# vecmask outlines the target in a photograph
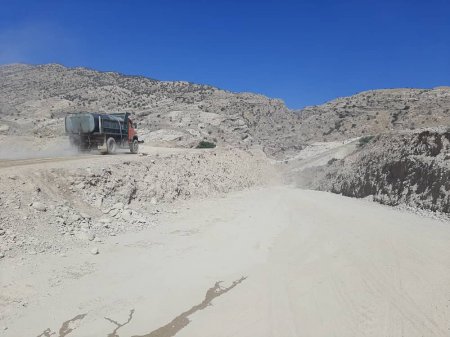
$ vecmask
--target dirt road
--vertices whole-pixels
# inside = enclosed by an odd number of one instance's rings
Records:
[[[85,153],[70,153],[63,156],[49,156],[45,152],[43,156],[38,152],[35,153],[36,157],[26,158],[19,158],[15,159],[3,158],[0,155],[0,169],[7,168],[12,168],[24,166],[49,164],[51,167],[55,167],[56,164],[61,163],[69,162],[69,165],[75,162],[78,162],[85,166],[86,162],[93,163],[98,162],[113,163],[124,159],[129,160],[134,160],[140,157],[125,150],[119,150],[118,152],[112,155],[104,155],[97,152]],[[160,154],[165,154],[185,152],[189,151],[189,149],[174,148],[159,148],[148,146],[141,146],[141,154],[145,155]]]
[[[186,202],[177,214],[167,215],[159,225],[144,231],[110,238],[98,245],[100,254],[93,255],[85,249],[73,250],[65,256],[42,254],[0,262],[0,281],[3,317],[0,334],[6,336],[94,336],[377,336],[448,336],[450,331],[450,224],[398,211],[376,204],[320,192],[307,191],[285,187],[270,187],[232,194],[227,197],[198,202]]]
[[[90,155],[78,155],[80,156],[66,157],[47,157],[43,158],[21,159],[8,159],[0,160],[0,168],[4,168],[22,166],[32,165],[39,164],[44,164],[76,160],[82,160],[86,158],[92,159],[94,157]]]

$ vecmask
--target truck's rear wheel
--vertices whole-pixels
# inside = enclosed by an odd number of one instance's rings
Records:
[[[138,153],[139,148],[139,144],[137,139],[135,139],[129,144],[130,150],[130,152],[135,154]]]
[[[107,149],[107,153],[110,154],[111,154],[115,153],[116,149],[116,142],[114,138],[110,137],[111,138],[108,138],[106,145]]]

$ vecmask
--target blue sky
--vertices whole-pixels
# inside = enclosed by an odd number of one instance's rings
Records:
[[[418,1],[414,0],[342,1],[270,1],[132,0],[124,1],[108,0],[90,1],[0,0],[0,64],[18,62],[33,63],[59,63],[69,66],[84,66],[101,70],[110,70],[165,80],[182,80],[213,85],[227,90],[256,92],[283,99],[289,107],[295,108],[322,103],[331,99],[369,89],[401,87],[431,87],[450,84],[450,0]]]

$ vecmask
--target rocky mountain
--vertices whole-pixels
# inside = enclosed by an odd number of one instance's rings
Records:
[[[381,132],[445,125],[450,125],[450,86],[431,89],[400,89],[368,91],[353,96],[340,98],[318,106],[308,107],[296,111],[288,109],[282,101],[251,93],[234,93],[210,86],[177,81],[161,81],[139,76],[129,76],[113,72],[101,72],[84,68],[68,68],[57,64],[37,65],[13,64],[0,67],[0,140],[2,135],[29,135],[44,139],[64,134],[63,117],[70,112],[88,111],[103,112],[133,112],[139,124],[140,133],[148,143],[192,147],[203,139],[222,145],[245,147],[258,144],[270,155],[282,158],[303,148],[306,144],[316,141],[330,141],[377,134]]]
[[[64,134],[63,118],[66,113],[79,111],[116,112],[128,111],[134,114],[139,123],[140,131],[149,142],[161,142],[182,146],[192,146],[197,144],[199,140],[208,140],[217,143],[238,146],[261,145],[271,152],[277,151],[282,143],[290,147],[299,143],[298,116],[286,108],[283,101],[249,93],[233,93],[209,86],[189,83],[160,81],[138,76],[128,76],[111,72],[100,72],[84,68],[69,68],[54,64],[36,66],[19,64],[0,66],[0,121],[3,125],[3,133],[16,134],[31,133],[38,137],[50,137]]]
[[[375,135],[382,132],[401,130],[413,130],[418,128],[450,125],[450,87],[440,87],[432,89],[398,89],[366,91],[353,96],[340,98],[318,106],[307,107],[298,111],[301,125],[299,130],[305,140],[327,141],[334,140],[342,140],[367,135]]]

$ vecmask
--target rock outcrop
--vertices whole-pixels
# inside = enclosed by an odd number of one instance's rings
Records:
[[[382,132],[419,129],[426,127],[450,126],[450,87],[439,87],[432,89],[395,89],[366,91],[353,96],[336,99],[322,105],[305,108],[299,111],[300,123],[299,131],[304,141],[327,141],[342,140],[362,136],[374,135]]]
[[[370,197],[383,204],[394,205],[404,204],[440,212],[450,213],[450,129],[442,128],[434,128],[405,132],[381,134],[375,137],[360,138],[360,150],[342,160],[331,161],[327,167],[319,169],[320,173],[312,183],[310,187],[359,198]]]

